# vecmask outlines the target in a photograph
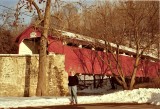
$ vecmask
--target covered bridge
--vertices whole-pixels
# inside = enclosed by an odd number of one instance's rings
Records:
[[[108,76],[112,75],[113,71],[116,75],[118,75],[116,67],[116,63],[113,58],[111,53],[110,52],[107,56],[105,50],[99,46],[94,46],[94,47],[89,43],[93,43],[95,40],[92,38],[85,36],[68,32],[64,31],[58,31],[62,34],[58,36],[54,36],[50,35],[48,37],[48,54],[53,54],[53,55],[57,54],[61,54],[65,55],[65,70],[67,71],[71,68],[73,68],[77,73],[86,74],[103,74]],[[25,30],[17,37],[16,41],[19,45],[19,49],[18,54],[38,54],[39,52],[39,45],[41,34],[41,30],[32,26],[30,26]],[[148,54],[149,55],[145,55],[145,57],[149,57],[152,60],[141,60],[138,69],[136,77],[149,77],[153,78],[159,76],[160,74],[160,62],[159,62],[150,61],[158,58],[151,56]],[[126,76],[130,76],[133,69],[134,64],[135,60],[134,55],[135,50],[124,46],[120,46],[121,53],[119,56],[120,62],[122,66],[122,68]],[[112,69],[112,73],[111,70],[107,64],[109,58],[110,61],[111,59]],[[109,43],[114,47],[116,47],[116,45],[112,43]],[[103,40],[99,40],[100,41],[103,45]]]

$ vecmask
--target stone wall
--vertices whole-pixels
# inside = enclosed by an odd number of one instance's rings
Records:
[[[39,56],[37,55],[0,55],[0,96],[18,96],[16,97],[25,96],[35,96],[37,84],[38,70],[38,64]],[[48,61],[49,61],[47,65],[48,65],[47,79],[48,93],[49,96],[64,96],[68,94],[68,75],[66,71],[65,70],[64,60],[64,55],[49,55],[48,57]]]

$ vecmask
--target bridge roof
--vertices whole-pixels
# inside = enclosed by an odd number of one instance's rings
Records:
[[[102,44],[102,45],[106,43],[113,47],[113,48],[117,48],[117,45],[111,42],[106,41],[99,39],[97,39],[90,37],[82,35],[69,32],[60,30],[55,30],[58,32],[65,38],[73,39],[76,40],[74,39],[81,41],[89,42],[93,44],[99,43]],[[16,41],[19,45],[24,39],[27,39],[39,37],[41,36],[41,30],[38,28],[33,27],[35,26],[28,26],[30,27],[26,28],[26,30],[25,30],[17,37]],[[126,47],[128,46],[119,45],[119,49],[126,53],[130,53],[130,54],[134,55],[136,54],[136,50],[132,48]],[[153,60],[157,60],[155,61],[159,60],[159,58],[153,54],[145,52],[144,51],[143,56],[149,58]],[[54,37],[58,37],[56,36],[51,36]]]

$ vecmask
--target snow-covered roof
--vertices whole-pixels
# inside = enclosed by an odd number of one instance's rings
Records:
[[[102,44],[105,44],[105,40],[104,42],[104,40],[97,39],[82,35],[69,32],[65,31],[60,31],[62,35],[62,36],[66,36],[72,39],[72,38],[75,39],[82,41],[85,41],[94,43],[98,41],[99,42]],[[135,54],[136,52],[136,50],[132,48],[126,46],[120,45],[119,44],[119,49],[125,51]],[[157,61],[158,57],[150,53],[145,52],[144,51],[143,56],[151,57],[149,58],[156,59]],[[112,47],[117,48],[117,45],[113,43],[109,42],[106,42],[106,43],[109,43]]]
[[[67,37],[71,39],[75,39],[80,41],[84,41],[94,43],[99,42],[101,44],[105,44],[105,42],[106,41],[98,39],[97,39],[82,35],[69,32],[60,30],[56,30],[56,31],[60,32],[61,35]],[[34,32],[33,31],[37,33],[37,36],[35,37],[39,37],[40,35],[40,31],[38,30],[33,29],[33,26],[29,26],[28,28],[17,37],[16,42],[20,43],[23,39],[30,38],[31,38],[30,36],[30,32]],[[128,52],[134,55],[136,52],[136,50],[132,48],[126,47],[128,46],[119,45],[120,50],[125,51],[123,52]],[[153,52],[152,54],[147,52],[144,52],[143,55],[144,56],[148,57],[154,60],[160,59],[157,57],[159,56],[156,56]],[[117,48],[117,45],[113,43],[109,42],[106,42],[107,43],[109,43],[112,47]],[[27,35],[22,35],[25,34]]]

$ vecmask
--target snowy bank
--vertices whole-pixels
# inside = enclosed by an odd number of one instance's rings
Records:
[[[139,89],[135,89],[131,91],[129,90],[120,91],[112,92],[112,94],[109,90],[108,93],[101,95],[81,96],[78,96],[78,103],[81,104],[99,103],[148,103],[156,105],[160,105],[160,89],[149,89],[141,88]],[[70,97],[68,96],[66,97],[0,97],[0,108],[14,108],[18,107],[37,106],[45,106],[62,105],[68,105],[70,101],[69,99]]]

